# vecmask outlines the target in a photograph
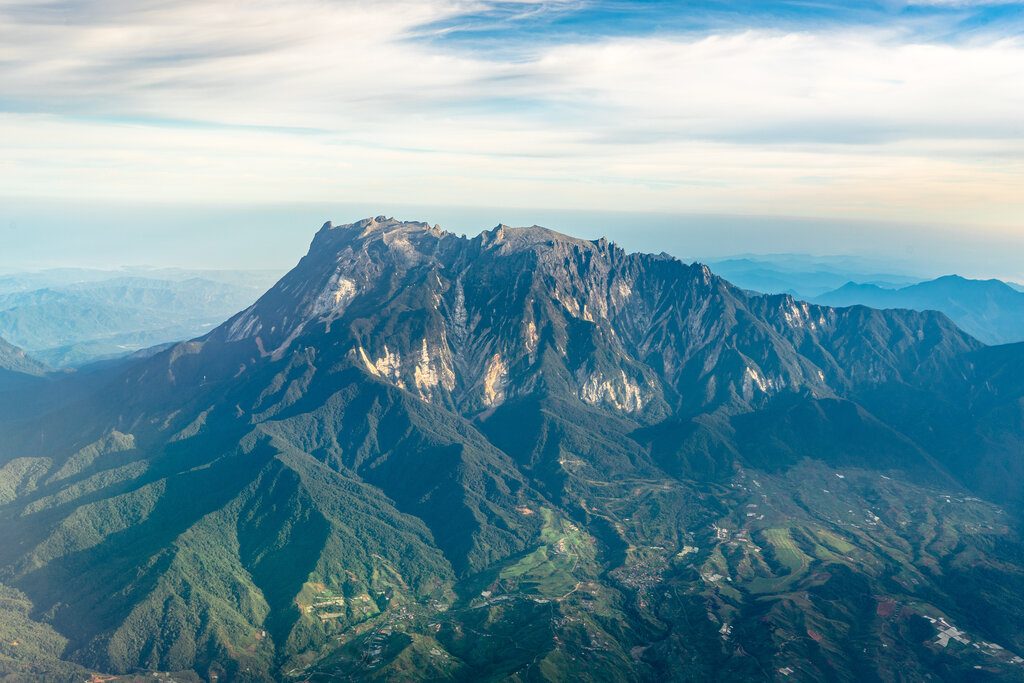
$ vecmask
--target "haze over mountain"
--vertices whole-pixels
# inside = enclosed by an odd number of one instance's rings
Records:
[[[853,257],[826,257],[801,254],[778,254],[774,255],[748,255],[719,259],[709,259],[708,264],[717,273],[739,287],[768,294],[779,294],[786,293],[802,299],[811,300],[853,281],[891,287],[914,284],[922,280],[919,276],[893,268],[893,264],[875,264],[866,259]]]
[[[986,347],[940,313],[822,306],[738,289],[702,265],[622,250],[604,240],[586,241],[541,228],[498,227],[468,239],[428,225],[379,217],[320,229],[302,262],[253,304],[204,336],[152,355],[53,378],[24,392],[21,415],[0,414],[0,623],[0,670],[19,679],[76,680],[88,672],[176,671],[224,680],[436,679],[485,680],[903,679],[987,677],[1024,681],[1024,549],[1019,536],[1024,437],[1024,345]]]
[[[198,269],[167,267],[126,266],[115,269],[85,268],[49,268],[34,270],[9,270],[0,274],[0,294],[9,294],[43,289],[60,288],[121,279],[137,279],[167,282],[181,282],[191,280],[209,281],[246,289],[253,288],[264,292],[282,273],[275,270]]]
[[[128,269],[120,271],[73,269],[56,269],[37,272],[9,274],[0,278],[0,335],[55,367],[79,365],[102,358],[113,357],[163,343],[179,341],[204,334],[239,309],[248,305],[277,278],[270,273],[262,271],[188,271],[177,269]]]
[[[989,344],[1001,344],[1024,341],[1024,293],[999,280],[973,280],[952,275],[896,289],[870,284],[849,282],[840,288],[816,298],[817,303],[833,306],[867,305],[876,308],[902,308],[918,310],[937,310],[946,314],[963,329],[978,339]]]

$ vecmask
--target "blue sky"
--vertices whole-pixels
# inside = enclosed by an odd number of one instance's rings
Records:
[[[526,215],[565,211],[645,215],[796,217],[828,225],[885,225],[905,242],[930,238],[955,251],[958,238],[974,253],[1020,242],[1024,224],[1024,3],[923,0],[908,2],[692,2],[601,0],[378,0],[372,3],[331,0],[178,0],[71,0],[39,2],[0,1],[0,224],[24,232],[20,260],[52,249],[40,236],[82,202],[108,207],[113,222],[119,205],[188,206],[190,220],[180,228],[182,252],[162,251],[163,258],[188,259],[187,248],[222,249],[243,228],[209,206],[338,206],[416,207],[428,215],[433,207],[470,207],[478,216],[508,208]],[[129,226],[91,224],[90,236],[118,259],[116,234]],[[741,252],[749,236],[722,232],[720,222],[704,236],[721,236],[721,248]],[[800,251],[806,232],[777,230],[778,251]],[[817,251],[849,249],[847,241],[813,240]],[[209,240],[216,229],[229,237]]]
[[[678,0],[593,0],[543,3],[498,2],[434,23],[425,29],[446,29],[441,38],[481,47],[489,43],[500,46],[511,38],[513,43],[526,40],[535,45],[538,40],[561,41],[633,35],[686,34],[694,35],[737,30],[765,30],[792,31],[892,27],[896,24],[908,33],[925,39],[955,41],[969,39],[972,34],[1013,35],[1020,32],[1024,15],[1020,2],[839,2],[827,0],[709,2]]]

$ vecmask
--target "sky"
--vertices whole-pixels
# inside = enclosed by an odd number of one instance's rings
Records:
[[[444,0],[222,0],[0,0],[0,210],[1,266],[128,264],[276,267],[293,264],[320,223],[384,213],[436,222],[470,233],[514,218],[588,236],[597,230],[632,246],[696,257],[748,252],[868,253],[915,259],[924,267],[1024,279],[1024,188],[1024,2],[958,0],[806,1]]]

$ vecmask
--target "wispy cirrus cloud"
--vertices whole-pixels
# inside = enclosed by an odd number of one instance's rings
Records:
[[[641,28],[642,16],[618,25],[614,17],[640,13],[623,2],[272,2],[120,2],[0,3],[0,134],[6,142],[0,178],[8,194],[230,200],[388,200],[428,202],[776,213],[951,220],[1012,226],[1024,215],[1024,123],[1024,43],[1010,31],[972,29],[960,39],[956,27],[975,15],[963,2],[928,8],[924,18],[908,4],[763,3],[749,14],[726,11],[721,3],[694,3],[687,13],[664,4],[662,29]],[[777,5],[768,28],[750,26],[767,5]]]

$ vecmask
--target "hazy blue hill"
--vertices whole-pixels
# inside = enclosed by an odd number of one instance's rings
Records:
[[[1019,535],[1024,345],[985,347],[938,312],[825,306],[740,289],[700,264],[624,251],[604,240],[584,241],[541,228],[498,227],[467,239],[434,226],[379,217],[320,229],[301,262],[265,294],[201,338],[61,376],[22,392],[18,414],[0,421],[0,598],[0,627],[35,633],[30,651],[0,644],[0,673],[47,681],[47,671],[170,672],[229,680],[751,680],[960,680],[981,675],[1024,681],[1024,546]],[[944,642],[951,624],[965,641]]]
[[[272,286],[281,275],[278,271],[262,270],[198,269],[131,267],[117,269],[55,268],[0,274],[0,294],[6,294],[44,289],[54,289],[122,279],[137,279],[157,281],[179,281],[197,279],[251,289],[261,292]]]
[[[91,278],[40,289],[22,289],[35,281],[34,277],[23,276],[7,282],[9,291],[0,295],[0,333],[55,367],[78,365],[93,360],[120,355],[165,342],[182,340],[201,335],[253,301],[261,293],[250,284],[241,285],[193,277],[173,280],[159,280],[142,277],[120,277],[100,279],[98,274],[87,271]],[[75,270],[66,274],[60,271],[48,279],[59,282],[83,275]]]
[[[780,254],[739,257],[724,259],[709,259],[708,263],[716,273],[743,289],[772,294],[788,293],[803,299],[812,299],[838,288],[850,281],[876,284],[891,287],[912,284],[921,279],[908,274],[879,270],[880,265],[852,258],[836,257],[819,257],[796,254]]]
[[[867,305],[876,308],[901,308],[919,310],[937,310],[946,314],[963,329],[985,343],[1002,344],[1024,340],[1024,293],[999,280],[973,280],[951,275],[905,287],[895,289],[851,282],[814,300],[820,303],[833,306]]]

